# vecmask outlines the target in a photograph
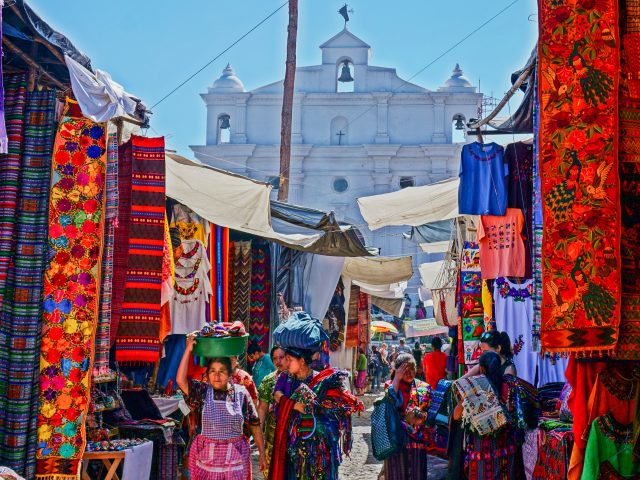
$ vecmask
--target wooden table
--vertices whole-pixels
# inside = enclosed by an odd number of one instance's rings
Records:
[[[96,451],[94,452],[85,452],[83,456],[82,480],[92,480],[87,471],[89,462],[93,460],[101,460],[107,469],[108,470],[106,475],[105,480],[120,480],[116,472],[118,467],[124,461],[126,451]]]

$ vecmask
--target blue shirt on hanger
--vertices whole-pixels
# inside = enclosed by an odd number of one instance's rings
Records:
[[[507,203],[506,177],[508,176],[508,166],[503,160],[504,148],[496,143],[482,144],[478,142],[474,142],[463,147],[461,155],[460,176],[460,183],[458,195],[459,209],[459,214],[480,215],[496,215],[501,216],[505,215]]]

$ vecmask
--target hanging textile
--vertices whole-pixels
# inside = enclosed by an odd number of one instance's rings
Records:
[[[543,350],[595,355],[612,352],[617,342],[620,314],[620,220],[617,136],[617,114],[619,62],[618,48],[617,1],[611,0],[567,4],[545,0],[539,2],[540,127],[540,173],[543,202],[544,228],[542,269],[545,286],[543,294],[541,337]]]
[[[228,278],[229,252],[229,228],[211,224],[211,231],[209,245],[209,251],[211,267],[211,272],[210,276],[211,282],[212,298],[210,308],[210,321],[214,322],[217,321],[225,322],[229,320],[228,297],[229,287]]]
[[[5,109],[4,107],[5,103],[4,78],[2,69],[2,65],[0,63],[0,154],[4,154],[8,153],[8,135],[5,118]],[[2,13],[0,10],[0,36],[2,36]],[[0,44],[0,58],[2,55],[2,47]]]
[[[371,296],[361,291],[359,296],[358,309],[358,345],[359,347],[368,345],[370,338],[370,322]]]
[[[360,295],[360,289],[357,285],[351,285],[348,309],[345,346],[347,348],[358,347],[359,330],[358,327],[358,318],[359,308],[358,310]]]
[[[247,242],[234,242],[233,255],[233,282],[229,278],[230,287],[230,297],[232,291],[232,297],[230,317],[230,321],[239,321],[243,323],[247,331],[250,331],[252,280],[252,254],[251,241]]]
[[[131,211],[127,271],[124,295],[116,340],[116,360],[121,363],[154,363],[160,360],[160,316],[164,238],[165,188],[164,137],[148,138],[133,135],[131,139],[132,148],[131,187]]]
[[[27,478],[35,476],[36,460],[36,441],[38,406],[40,341],[42,322],[42,307],[44,272],[46,265],[48,230],[48,206],[51,170],[51,160],[56,129],[55,113],[57,103],[55,90],[28,93],[25,119],[24,144],[21,166],[21,177],[16,215],[16,233],[15,254],[8,273],[6,296],[0,315],[0,388],[0,419],[0,464],[9,466]],[[15,118],[8,120],[11,142],[13,137],[12,130]]]
[[[164,242],[165,188],[164,159],[164,137],[150,138],[131,135],[131,214],[129,230],[129,251],[123,303],[116,341],[116,360],[121,363],[156,363],[160,358],[160,307],[162,283],[162,266]]]
[[[533,254],[532,265],[534,284],[534,295],[533,299],[534,315],[532,327],[532,339],[534,351],[540,352],[540,337],[541,311],[543,290],[542,275],[542,244],[543,228],[542,211],[541,190],[539,170],[539,103],[538,99],[537,76],[536,74],[534,93],[533,118],[534,125],[533,178],[533,190],[532,194],[533,200]]]
[[[8,270],[14,252],[15,240],[15,234],[16,212],[19,188],[21,155],[23,150],[25,112],[26,90],[26,73],[7,77],[5,87],[5,116],[8,138],[8,153],[0,156],[0,272],[0,308],[4,300]]]
[[[251,342],[260,345],[265,352],[269,347],[270,316],[271,308],[271,260],[269,244],[258,244],[254,242],[251,249],[251,306],[249,330],[249,338]]]
[[[171,301],[171,315],[172,321],[171,334],[187,334],[199,330],[205,325],[207,305],[212,294],[209,278],[210,266],[207,252],[201,241],[193,239],[182,241],[183,250],[175,265],[174,289]]]
[[[536,368],[538,363],[538,356],[532,348],[531,324],[533,313],[532,297],[533,291],[533,280],[526,280],[521,283],[515,283],[506,278],[501,278],[496,279],[494,287],[495,311],[495,323],[498,331],[506,331],[510,338],[512,346],[513,360],[518,377],[532,384],[535,383]]]
[[[115,232],[115,226],[117,222],[118,208],[118,143],[116,132],[108,134],[107,149],[107,168],[105,199],[105,224],[104,245],[102,261],[102,283],[100,291],[100,313],[96,332],[94,364],[92,373],[94,377],[110,375],[109,362],[109,351],[111,344],[110,338],[112,302],[113,272]]]
[[[162,276],[161,299],[161,319],[159,339],[162,344],[165,338],[171,333],[172,326],[171,319],[170,302],[174,293],[174,280],[175,272],[174,249],[172,244],[168,221],[166,213],[164,214],[164,236],[163,253]]]
[[[620,164],[619,168],[621,189],[620,195],[622,232],[621,236],[622,296],[620,330],[616,353],[617,358],[625,360],[640,360],[640,0],[627,0],[621,3],[621,67],[619,101],[619,154]]]
[[[522,210],[524,222],[522,233],[526,255],[525,258],[525,269],[524,278],[528,279],[532,278],[532,257],[533,235],[533,214],[532,210],[533,194],[533,144],[522,142],[517,142],[507,145],[504,158],[509,170],[507,208],[516,208]]]
[[[467,365],[476,364],[481,354],[480,345],[480,338],[484,330],[484,311],[482,303],[482,281],[480,267],[480,253],[478,244],[474,242],[464,242],[461,259],[461,263],[458,307],[460,319],[459,323],[461,335],[460,363]]]
[[[88,410],[90,393],[89,387],[93,349],[98,313],[98,294],[100,286],[100,263],[102,251],[104,187],[106,172],[106,124],[97,124],[83,117],[76,103],[68,99],[59,126],[54,146],[49,214],[49,243],[52,253],[45,275],[43,297],[42,340],[40,360],[40,400],[38,426],[37,465],[37,478],[74,479],[78,477],[86,440],[84,420]]]
[[[125,284],[129,252],[129,236],[131,217],[131,199],[132,147],[132,142],[128,141],[119,147],[118,156],[118,206],[117,221],[114,232],[114,252],[112,286],[112,306],[110,332],[110,345],[114,345],[118,332],[124,298]]]

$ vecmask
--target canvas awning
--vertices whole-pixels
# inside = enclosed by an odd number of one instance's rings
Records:
[[[412,259],[410,255],[403,257],[372,257],[346,258],[343,270],[343,276],[347,277],[352,280],[378,286],[407,281],[413,276]]]
[[[399,226],[404,225],[417,226],[458,217],[458,196],[459,178],[455,177],[438,183],[424,186],[405,188],[394,192],[378,195],[358,198],[357,201],[362,215],[371,230],[375,230],[387,226]]]
[[[396,317],[401,317],[404,309],[405,303],[404,299],[390,299],[378,297],[371,295],[371,303],[378,308],[387,313]]]
[[[239,231],[272,240],[290,248],[323,255],[348,257],[370,255],[353,231],[349,226],[338,226],[331,214],[284,204],[276,205],[277,226],[272,223],[272,208],[270,199],[271,185],[195,162],[173,153],[167,152],[165,156],[166,162],[166,195],[171,198],[187,206],[196,213],[210,222]],[[319,219],[322,214],[327,220],[313,222],[312,218]],[[306,221],[302,220],[301,212],[306,212]]]
[[[425,263],[419,265],[419,270],[422,282],[424,286],[428,289],[435,288],[435,283],[437,278],[441,272],[444,261],[439,261],[435,262]]]

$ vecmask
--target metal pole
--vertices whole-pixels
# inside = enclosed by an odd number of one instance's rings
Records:
[[[287,44],[286,68],[283,89],[283,102],[281,118],[280,172],[279,177],[279,182],[278,201],[288,202],[290,170],[291,152],[291,136],[293,105],[294,88],[296,64],[296,51],[297,35],[298,13],[298,0],[289,0],[289,18]]]

